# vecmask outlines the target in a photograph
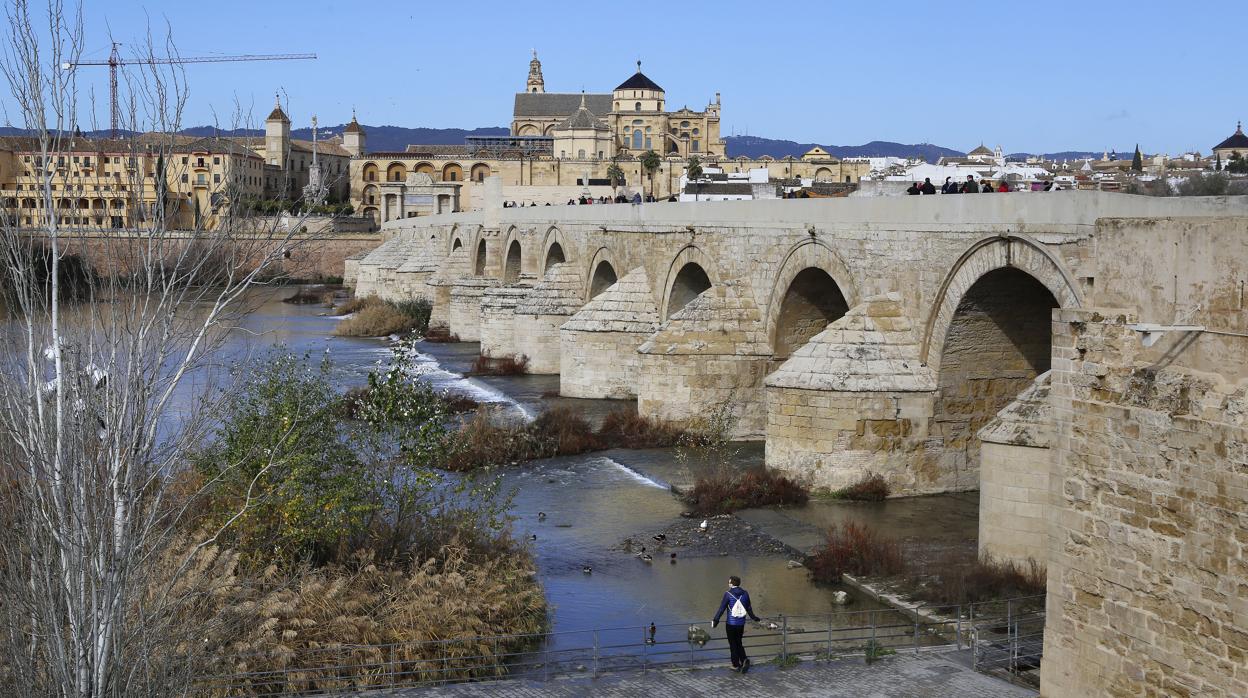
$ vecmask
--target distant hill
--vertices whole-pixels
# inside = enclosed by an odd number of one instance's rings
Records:
[[[728,157],[746,156],[753,159],[767,154],[778,159],[790,155],[798,157],[818,145],[837,157],[920,157],[933,164],[941,157],[963,156],[963,152],[931,144],[907,144],[885,141],[875,141],[855,146],[837,146],[752,136],[729,136],[725,139]],[[368,151],[387,152],[402,151],[410,144],[449,145],[462,144],[468,136],[506,136],[510,131],[504,127],[481,127],[473,129],[447,128],[411,128],[388,125],[377,126],[363,125],[367,136]],[[196,136],[256,136],[263,135],[263,129],[220,130],[212,126],[198,126],[182,129],[181,134]],[[1100,159],[1104,151],[1063,151],[1042,154],[1051,159],[1064,160]],[[325,138],[342,134],[346,124],[319,128],[318,137]],[[311,128],[292,129],[292,136],[298,139],[311,140]],[[0,136],[24,134],[22,128],[0,127]],[[1134,147],[1117,150],[1119,159],[1130,159],[1134,151]],[[87,137],[108,137],[108,130],[84,132]],[[1008,154],[1009,159],[1022,160],[1034,154],[1024,152]]]
[[[930,162],[934,162],[941,157],[952,156],[963,156],[963,152],[930,144],[905,144],[883,141],[873,141],[859,146],[836,146],[811,143],[800,143],[788,140],[771,139],[757,136],[729,136],[724,139],[727,145],[727,154],[731,157],[743,156],[753,158],[765,155],[780,158],[791,155],[797,158],[817,145],[839,158],[852,157],[921,157]]]

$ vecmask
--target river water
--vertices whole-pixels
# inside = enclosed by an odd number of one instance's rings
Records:
[[[626,536],[643,540],[679,521],[682,505],[671,494],[668,484],[688,482],[692,474],[670,449],[617,450],[506,467],[503,478],[515,494],[512,509],[516,537],[529,539],[551,610],[552,630],[575,643],[575,633],[596,628],[698,622],[707,628],[730,575],[739,575],[752,596],[755,612],[763,616],[820,614],[846,610],[832,603],[834,588],[811,583],[805,570],[786,566],[792,555],[748,553],[679,558],[673,565],[665,556],[648,565],[618,546]],[[866,505],[818,501],[800,509],[743,511],[740,517],[800,551],[811,548],[826,525],[857,519],[884,533],[901,537],[933,537],[963,543],[976,537],[977,500],[974,495],[948,495]],[[337,318],[326,316],[324,308],[281,303],[293,289],[259,290],[259,305],[223,350],[231,357],[255,355],[276,344],[314,357],[328,351],[334,379],[343,387],[362,384],[368,372],[386,363],[391,353],[386,340],[331,337]],[[530,418],[551,404],[569,404],[593,421],[632,402],[548,397],[558,390],[558,376],[463,377],[478,350],[478,344],[421,344],[416,360],[421,376],[436,388],[462,393],[520,418]],[[744,465],[762,461],[762,444],[744,444],[737,459]],[[882,608],[870,600],[855,597],[850,610]]]

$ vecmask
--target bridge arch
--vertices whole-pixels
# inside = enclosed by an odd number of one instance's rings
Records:
[[[543,256],[540,269],[543,276],[554,264],[570,261],[570,249],[561,231],[556,226],[551,226],[547,231],[544,237],[541,248]]]
[[[487,247],[485,239],[483,237],[478,240],[475,259],[474,262],[473,275],[477,277],[485,276],[487,253]]]
[[[935,301],[926,323],[921,354],[922,362],[939,371],[939,363],[948,329],[964,295],[979,279],[991,271],[1004,268],[1014,268],[1027,273],[1047,289],[1061,308],[1082,307],[1083,300],[1073,277],[1057,259],[1041,244],[1028,236],[1012,234],[984,238],[971,245],[956,261],[935,295]]]
[[[794,245],[782,261],[773,284],[766,309],[766,325],[768,340],[775,357],[781,359],[785,358],[834,320],[838,319],[859,300],[847,266],[827,244],[811,238]]]
[[[595,251],[585,271],[585,291],[584,296],[587,300],[592,299],[618,280],[619,270],[614,253],[607,246],[602,246]]]
[[[503,282],[506,284],[515,284],[519,279],[522,271],[523,253],[521,242],[517,239],[511,239],[507,247],[504,265],[503,276]]]
[[[979,487],[980,444],[977,432],[1051,366],[1051,312],[1057,307],[1078,307],[1082,301],[1070,275],[1039,243],[1019,236],[1001,236],[978,241],[961,256],[942,285],[929,319],[921,355],[936,373],[937,388],[933,403],[930,433],[941,438],[941,447],[928,454],[934,466],[923,471],[944,480],[946,487],[957,489]]]
[[[718,282],[716,269],[710,257],[694,245],[687,245],[679,251],[670,264],[665,278],[662,299],[661,318],[665,321],[698,295]]]

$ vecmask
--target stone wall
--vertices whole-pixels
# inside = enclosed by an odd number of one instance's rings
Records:
[[[457,280],[451,288],[448,312],[448,322],[453,332],[459,336],[462,342],[480,342],[481,332],[482,298],[486,290],[499,284],[498,280],[476,277]]]
[[[1248,690],[1248,390],[1217,375],[1192,371],[1146,355],[1138,333],[1127,326],[1136,318],[1123,312],[1058,311],[1054,326],[1052,386],[1055,434],[1051,493],[1056,506],[1050,536],[1048,613],[1041,691],[1044,696],[1245,696]]]
[[[489,288],[485,290],[481,300],[480,341],[480,355],[489,358],[511,358],[518,355],[514,332],[516,304],[532,289],[528,286],[513,285]]]
[[[1052,425],[1049,374],[1045,373],[979,431],[978,437],[982,444],[980,452],[980,504],[978,550],[982,554],[1023,563],[1032,560],[1044,565],[1048,558],[1048,523],[1051,512],[1050,488]]]

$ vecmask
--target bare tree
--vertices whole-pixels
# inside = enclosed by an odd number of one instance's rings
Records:
[[[123,139],[85,143],[77,131],[82,113],[75,71],[61,67],[76,60],[83,48],[81,10],[53,0],[36,12],[26,0],[9,0],[9,33],[0,66],[35,153],[29,166],[38,178],[34,209],[0,207],[0,276],[9,316],[0,323],[0,468],[6,485],[0,495],[0,674],[6,694],[77,696],[148,695],[181,692],[193,676],[197,627],[187,621],[211,591],[199,555],[213,544],[213,530],[192,537],[192,512],[203,483],[186,483],[184,462],[212,427],[213,404],[229,396],[217,388],[214,352],[248,308],[249,289],[275,272],[292,246],[310,241],[292,236],[301,226],[252,221],[243,206],[245,181],[225,181],[204,207],[169,185],[184,175],[185,140],[177,135],[187,97],[185,81],[176,66],[140,63],[123,74]],[[110,188],[112,198],[129,199],[124,231],[100,231],[91,215],[72,214],[98,185]],[[85,180],[68,159],[88,148],[108,159],[111,176]],[[138,55],[176,55],[174,44],[146,37]]]

